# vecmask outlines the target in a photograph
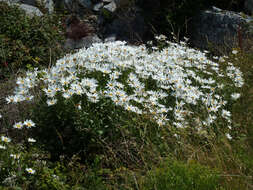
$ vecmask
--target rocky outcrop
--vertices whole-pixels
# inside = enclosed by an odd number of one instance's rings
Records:
[[[226,11],[213,7],[212,9],[204,11],[199,15],[194,18],[192,24],[192,29],[190,32],[190,38],[193,46],[203,49],[207,49],[210,43],[213,46],[226,46],[231,48],[234,47],[238,47],[238,35],[241,40],[246,39],[253,36],[253,29],[251,24],[249,23],[253,22],[253,18],[245,15],[241,15],[237,13],[230,11]]]
[[[25,11],[27,15],[32,16],[36,15],[37,16],[42,16],[43,14],[38,8],[30,5],[24,4],[15,4],[17,5],[23,10]]]
[[[14,0],[16,1],[4,0],[0,0],[1,1],[6,2],[10,5],[13,5],[18,6],[18,7],[26,12],[26,14],[32,17],[33,16],[42,16],[43,14],[38,8],[31,5],[19,3],[22,1]]]
[[[105,38],[107,38],[113,36],[118,40],[122,40],[130,42],[142,42],[144,36],[147,30],[147,26],[141,12],[142,10],[137,7],[132,7],[132,8],[125,12],[119,13],[121,14],[116,15],[112,22],[105,23],[104,27],[103,28],[103,34]]]
[[[131,4],[132,1],[130,0],[101,0],[97,1],[87,0],[54,0],[56,7],[59,8],[67,9],[69,12],[79,14],[77,15],[82,15],[83,13],[81,12],[85,9],[92,10],[98,12],[104,9],[110,12],[110,13],[114,13],[121,8],[125,7]],[[36,1],[34,0],[24,0],[27,1]]]
[[[26,4],[26,5],[30,5],[32,6],[41,8],[46,11],[50,14],[52,14],[54,10],[54,5],[53,0],[19,0],[19,3]]]

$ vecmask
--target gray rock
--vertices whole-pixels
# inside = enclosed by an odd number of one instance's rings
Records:
[[[93,8],[94,11],[99,11],[103,8],[104,4],[105,3],[102,2],[95,4]]]
[[[17,3],[18,2],[20,1],[13,0],[15,1],[5,0],[0,0],[0,1],[8,3],[10,5],[14,5],[25,11],[25,13],[29,16],[33,17],[34,16],[42,16],[43,14],[39,9],[35,7],[30,5]]]
[[[93,43],[98,43],[103,41],[96,35],[92,35],[94,36],[88,36],[83,38],[79,40],[67,39],[64,46],[65,49],[71,49],[69,50],[79,49],[84,47],[86,48],[90,47]]]
[[[26,12],[26,14],[32,17],[33,16],[43,16],[43,13],[37,8],[33,6],[25,4],[14,4],[19,6],[18,7]]]
[[[0,0],[0,2],[5,2],[9,4],[17,3],[21,3],[21,0]]]
[[[79,15],[83,15],[86,11],[87,10],[91,10],[93,8],[93,4],[92,4],[91,0],[54,0],[56,8],[62,10],[66,10],[71,13],[74,13]]]
[[[244,7],[246,12],[249,14],[253,15],[253,0],[245,0]]]
[[[106,24],[104,30],[105,28],[104,34],[105,38],[114,35],[116,36],[117,40],[124,40],[130,42],[137,42],[144,41],[142,40],[147,30],[147,26],[144,19],[143,14],[141,14],[141,10],[136,7],[132,7],[132,8],[125,12],[121,12],[119,16],[117,18],[113,19],[112,23],[110,23]]]
[[[103,7],[103,8],[112,13],[113,13],[117,10],[117,6],[115,2],[113,1],[111,2]]]
[[[253,20],[253,18],[248,16],[241,16],[241,15],[231,11],[224,11],[220,9],[213,7],[212,9],[204,11],[199,15],[194,18],[191,24],[192,26],[192,30],[190,30],[190,40],[194,46],[203,49],[207,49],[209,44],[216,46],[226,46],[229,48],[238,47],[238,33],[240,29],[243,38],[248,38],[253,30],[250,24]]]

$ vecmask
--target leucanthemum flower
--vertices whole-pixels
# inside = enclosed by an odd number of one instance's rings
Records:
[[[48,99],[47,101],[47,105],[50,106],[55,105],[57,101],[57,99]]]
[[[11,157],[16,160],[17,159],[21,158],[20,157],[20,154],[10,154],[10,158]]]
[[[0,149],[1,149],[5,150],[6,148],[6,146],[0,145]]]
[[[35,127],[35,123],[31,120],[26,120],[26,122],[25,120],[23,124],[27,126],[27,128]]]
[[[26,168],[25,170],[30,174],[34,174],[36,171],[31,168]]]
[[[14,103],[14,96],[10,96],[6,97],[7,104],[12,103]]]
[[[238,54],[238,50],[233,50],[232,53],[233,54],[235,55]]]
[[[230,141],[232,138],[232,136],[231,135],[227,133],[226,136]]]
[[[21,122],[17,122],[19,123],[15,123],[13,127],[17,129],[22,129],[23,127],[23,123]]]
[[[234,100],[238,100],[236,99],[240,98],[240,93],[233,93],[232,95],[231,93],[231,98]]]
[[[28,142],[34,143],[35,141],[36,143],[36,140],[32,138],[28,138]]]
[[[1,140],[6,143],[12,142],[11,141],[11,139],[7,137],[3,136],[1,136]]]

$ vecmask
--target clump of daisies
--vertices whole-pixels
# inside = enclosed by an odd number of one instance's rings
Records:
[[[83,103],[83,99],[87,100],[90,104],[97,104],[104,99],[109,99],[115,106],[138,115],[148,114],[160,126],[167,126],[179,128],[185,128],[191,126],[201,130],[213,125],[218,121],[222,120],[224,127],[231,128],[231,114],[229,109],[229,104],[240,97],[239,90],[244,83],[243,76],[239,69],[230,63],[226,63],[226,57],[218,58],[216,62],[207,58],[206,53],[187,47],[185,42],[177,43],[167,42],[169,46],[158,51],[156,47],[151,51],[147,49],[144,45],[136,46],[127,45],[126,42],[116,41],[117,42],[98,43],[87,49],[85,48],[81,49],[76,53],[64,57],[56,62],[56,65],[48,69],[31,71],[27,72],[25,77],[19,77],[17,80],[17,86],[13,95],[6,97],[7,103],[18,103],[22,101],[30,101],[35,98],[32,94],[34,88],[41,89],[41,93],[46,97],[46,103],[49,107],[54,106],[61,100],[75,100],[76,109],[84,111],[87,105]],[[17,123],[15,128],[22,128],[22,123]],[[224,66],[220,67],[219,60]],[[234,89],[227,91],[224,89]]]
[[[34,174],[36,170],[29,168],[28,169],[30,170],[28,170],[24,168],[28,165],[33,166],[35,162],[34,159],[31,159],[31,154],[33,154],[33,151],[27,150],[27,148],[22,144],[15,139],[10,137],[9,135],[0,135],[0,168],[1,166],[0,175],[0,185],[7,184],[13,184],[17,181],[16,180],[21,178],[22,177],[24,173]],[[13,127],[13,133],[16,129],[17,135],[19,132],[21,137],[22,136],[28,136],[20,133],[23,133],[25,129],[26,131],[37,126],[35,124],[32,120],[28,119],[22,122],[17,122],[13,124],[12,129]],[[26,144],[30,144],[31,145],[37,141],[33,138],[29,137],[25,138]],[[0,119],[3,118],[2,114],[0,118]]]

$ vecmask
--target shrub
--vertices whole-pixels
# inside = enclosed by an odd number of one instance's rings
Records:
[[[145,190],[153,189],[162,190],[166,189],[181,190],[209,190],[218,189],[219,185],[219,179],[218,172],[210,169],[199,164],[195,163],[185,164],[177,161],[165,160],[159,167],[151,169],[148,173],[146,177],[144,178],[143,183],[140,183],[140,189]]]
[[[69,162],[64,161],[54,162],[49,162],[47,158],[47,153],[39,149],[36,140],[31,138],[25,138],[22,143],[18,143],[15,138],[12,139],[6,136],[2,135],[0,137],[0,185],[1,189],[24,189],[22,190],[31,189],[45,190],[50,189],[60,190],[77,189],[84,189],[84,187],[88,189],[106,189],[102,181],[102,178],[98,175],[96,170],[92,170],[84,171],[85,168],[78,163],[77,162],[77,158],[73,158],[68,160]],[[26,126],[21,129],[16,129],[20,133],[27,133],[27,130],[31,130]]]
[[[63,37],[61,23],[59,22],[61,17],[53,15],[54,16],[48,16],[38,17],[34,16],[33,18],[28,17],[24,12],[17,7],[13,6],[10,6],[3,2],[0,2],[0,26],[1,24],[0,33],[0,73],[2,74],[1,78],[2,77],[11,71],[16,71],[20,68],[27,68],[43,66],[47,66],[51,63],[54,63],[59,57],[63,53],[62,48]]]
[[[39,96],[34,98],[41,100],[40,105],[34,113],[33,118],[39,129],[42,140],[53,155],[59,156],[60,152],[70,155],[83,152],[87,155],[98,154],[100,150],[98,144],[106,138],[109,142],[118,137],[118,128],[126,126],[137,126],[142,117],[146,120],[147,125],[165,126],[178,129],[189,128],[195,133],[223,135],[231,130],[231,114],[229,110],[234,101],[240,96],[239,91],[244,82],[241,71],[222,57],[219,64],[207,59],[206,54],[187,47],[183,41],[180,45],[168,42],[168,47],[158,51],[154,48],[150,53],[144,46],[135,47],[129,46],[122,42],[96,44],[87,49],[82,49],[75,54],[66,56],[57,61],[56,65],[49,70],[37,70],[17,79],[18,86],[14,96],[9,96],[6,100],[10,103],[18,103],[22,101],[32,99],[30,92],[34,87],[41,89]]]

